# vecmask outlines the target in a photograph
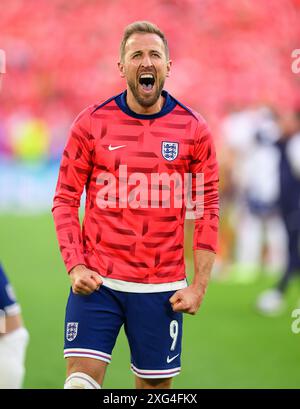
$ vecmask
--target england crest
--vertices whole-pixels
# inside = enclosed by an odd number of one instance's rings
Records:
[[[179,144],[176,142],[169,142],[163,141],[162,144],[162,155],[166,160],[171,161],[175,160],[177,158],[179,149]]]
[[[66,337],[67,341],[72,341],[76,338],[78,330],[78,322],[68,322],[67,324],[66,333]]]

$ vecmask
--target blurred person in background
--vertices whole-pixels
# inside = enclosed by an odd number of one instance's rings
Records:
[[[257,303],[257,307],[260,312],[267,315],[276,315],[283,311],[285,306],[284,295],[291,280],[295,273],[300,272],[300,110],[282,116],[280,120],[281,138],[276,144],[280,154],[279,171],[279,183],[280,187],[279,200],[279,206],[283,222],[286,230],[288,241],[287,245],[288,249],[288,257],[286,267],[283,275],[274,289],[267,290],[258,297]]]
[[[28,332],[24,326],[22,319],[20,306],[17,302],[11,285],[0,263],[0,389],[18,389],[22,387],[25,371],[25,366],[24,366],[26,350],[29,337]],[[3,75],[5,72],[5,54],[3,50],[0,50],[0,88]]]
[[[274,144],[279,137],[278,125],[274,114],[270,108],[262,106],[258,108],[248,108],[235,111],[226,117],[223,123],[223,127],[225,159],[225,168],[229,170],[229,178],[233,185],[231,196],[233,203],[233,207],[230,215],[235,232],[235,239],[234,262],[230,270],[232,279],[241,283],[247,283],[254,280],[262,268],[267,272],[274,274],[279,273],[284,266],[285,254],[283,244],[285,240],[284,228],[277,207],[277,202],[279,193],[278,180],[278,170],[279,154]]]

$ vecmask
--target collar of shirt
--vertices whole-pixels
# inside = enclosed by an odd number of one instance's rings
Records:
[[[125,90],[124,92],[118,95],[115,99],[116,103],[123,112],[132,117],[139,119],[149,119],[149,120],[161,117],[169,113],[174,109],[177,104],[177,101],[170,95],[164,90],[162,91],[162,95],[165,99],[164,104],[160,112],[153,114],[138,114],[131,110],[127,104],[126,99],[127,91]]]

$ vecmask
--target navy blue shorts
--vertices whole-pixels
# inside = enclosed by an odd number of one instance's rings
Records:
[[[21,312],[20,307],[17,301],[12,287],[0,263],[0,310],[2,310],[8,315],[14,315]]]
[[[87,296],[74,294],[71,289],[66,309],[64,357],[84,357],[97,359],[110,363],[111,355],[119,332],[123,324],[129,344],[131,355],[131,370],[138,376],[144,378],[167,378],[180,374],[180,365],[182,333],[182,313],[173,312],[169,299],[175,291],[152,293],[132,293],[113,290],[102,285],[100,290]]]

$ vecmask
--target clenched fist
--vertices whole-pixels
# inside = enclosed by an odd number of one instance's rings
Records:
[[[202,302],[204,295],[205,291],[202,291],[195,287],[191,285],[183,289],[176,291],[173,295],[169,300],[171,304],[172,308],[174,312],[181,312],[190,314],[195,315],[199,308]]]
[[[84,265],[77,265],[69,273],[72,285],[73,294],[88,295],[95,291],[99,289],[102,283],[102,281],[98,273],[94,271],[89,269]]]

